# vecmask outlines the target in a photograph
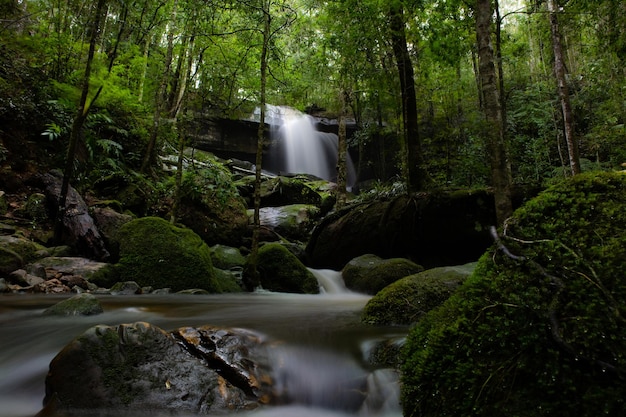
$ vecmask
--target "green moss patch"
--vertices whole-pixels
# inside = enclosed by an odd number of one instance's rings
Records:
[[[516,211],[501,233],[500,246],[496,245],[482,257],[474,273],[443,306],[426,315],[409,334],[404,353],[402,400],[405,416],[475,416],[498,415],[531,416],[543,415],[576,416],[621,415],[626,406],[626,222],[626,176],[622,174],[582,174],[548,189]]]
[[[277,292],[298,293],[314,294],[319,293],[319,284],[313,274],[303,265],[301,261],[286,248],[282,245],[277,243],[269,243],[259,247],[258,258],[258,268],[261,284],[264,289]]]
[[[367,294],[375,294],[387,286],[404,277],[423,271],[424,268],[405,258],[399,258],[383,259],[375,255],[367,254],[352,259],[342,270],[342,275],[346,285],[351,290]]]
[[[190,230],[174,226],[161,218],[147,217],[131,221],[123,225],[119,230],[120,244],[120,259],[119,264],[120,280],[125,281],[136,281],[141,287],[149,286],[156,288],[170,288],[174,291],[192,288],[201,288],[213,293],[222,291],[215,277],[210,256],[210,249],[199,236]]]
[[[430,269],[401,279],[386,287],[369,300],[364,309],[362,316],[362,321],[369,324],[382,325],[409,325],[416,322],[421,317],[434,308],[443,304],[466,278],[470,275],[476,265],[474,263],[461,266],[443,267]]]

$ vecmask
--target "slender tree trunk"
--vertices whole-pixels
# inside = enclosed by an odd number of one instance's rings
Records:
[[[405,137],[406,149],[407,188],[409,192],[424,189],[426,174],[419,135],[417,106],[413,64],[412,64],[408,50],[405,29],[404,13],[400,3],[390,6],[389,13],[392,46],[395,58],[400,81],[403,122],[403,132]]]
[[[187,61],[183,84],[178,95],[177,104],[173,116],[177,128],[178,140],[178,150],[177,169],[175,179],[175,195],[170,220],[172,224],[176,223],[178,217],[182,196],[182,183],[184,167],[184,153],[187,141],[189,125],[189,115],[184,114],[189,111],[186,107],[187,100],[187,96],[186,92],[191,78],[191,71],[193,59],[193,53],[194,37],[192,36],[190,40],[189,50],[187,52]],[[183,112],[182,120],[179,119],[179,114]]]
[[[478,51],[480,85],[482,93],[487,127],[485,134],[487,135],[487,147],[490,159],[492,185],[494,189],[494,194],[497,223],[501,226],[512,213],[511,190],[511,175],[510,166],[507,158],[504,137],[504,128],[502,122],[502,113],[497,86],[496,73],[491,38],[492,12],[490,0],[477,0],[475,14]]]
[[[64,172],[55,221],[54,238],[55,242],[60,242],[63,234],[63,221],[66,214],[66,204],[69,184],[73,176],[75,157],[77,146],[81,136],[82,127],[87,117],[91,105],[87,102],[89,91],[91,69],[100,28],[100,23],[103,16],[103,11],[107,0],[98,0],[94,16],[88,54],[83,79],[82,91],[77,112],[72,125],[65,163]]]
[[[501,37],[502,23],[502,19],[499,7],[499,1],[495,0],[496,24],[496,42],[495,57],[497,65],[500,105],[501,105],[502,121],[503,130],[506,131],[507,123],[506,100],[504,84],[504,75],[502,57],[502,41]]]
[[[161,118],[166,105],[167,95],[167,90],[169,82],[173,56],[174,34],[177,11],[177,7],[178,1],[176,0],[174,2],[171,21],[172,25],[169,29],[167,37],[167,47],[165,61],[164,71],[162,76],[160,85],[156,93],[152,129],[140,170],[141,173],[145,173],[151,165],[153,165],[156,159],[156,146],[161,122]]]
[[[138,102],[142,103],[143,99],[144,89],[148,66],[148,62],[150,42],[150,36],[146,36],[143,56],[144,60],[143,64],[142,73],[139,84],[138,90]]]
[[[263,4],[262,11],[264,16],[263,27],[263,40],[260,61],[260,116],[259,125],[257,133],[257,148],[256,155],[254,200],[253,233],[251,251],[248,257],[248,261],[246,273],[246,284],[249,290],[253,290],[260,286],[260,279],[257,267],[258,265],[258,253],[260,237],[260,211],[261,189],[262,157],[265,138],[266,85],[267,81],[268,53],[271,32],[270,0],[263,0]]]
[[[349,99],[349,93],[346,91],[341,91],[341,112],[339,120],[338,135],[338,149],[337,172],[336,208],[339,208],[345,205],[347,198],[346,192],[347,182],[347,168],[346,164],[347,160],[347,146],[346,119],[347,107]]]
[[[581,172],[578,146],[574,136],[574,123],[566,77],[566,73],[563,54],[563,50],[559,30],[557,12],[557,5],[555,0],[548,0],[547,2],[551,29],[554,57],[554,74],[556,78],[559,98],[562,112],[564,134],[568,149],[570,168],[573,176]]]

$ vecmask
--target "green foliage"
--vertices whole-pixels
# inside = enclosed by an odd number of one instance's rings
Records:
[[[502,242],[510,253],[493,248],[481,258],[475,272],[443,306],[426,315],[409,334],[404,353],[402,400],[405,416],[564,415],[592,416],[603,415],[618,415],[625,406],[624,375],[626,345],[624,311],[626,303],[625,260],[626,254],[626,176],[622,174],[593,173],[581,175],[552,187],[517,210],[506,227]]]
[[[230,199],[237,197],[238,193],[233,181],[230,171],[222,164],[216,160],[203,163],[199,169],[186,170],[183,174],[182,189],[182,197],[198,202],[205,201],[213,201],[220,205],[224,205],[228,203]]]

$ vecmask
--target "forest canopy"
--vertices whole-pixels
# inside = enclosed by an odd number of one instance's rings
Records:
[[[567,148],[575,144],[581,170],[616,170],[626,161],[624,120],[626,115],[626,4],[612,0],[508,0],[332,1],[310,0],[69,0],[1,0],[0,5],[0,161],[19,154],[16,138],[25,137],[37,142],[39,149],[53,155],[53,163],[61,168],[77,113],[85,116],[77,153],[76,182],[86,184],[111,173],[144,171],[156,162],[156,155],[176,147],[186,120],[201,117],[247,118],[261,101],[261,57],[264,23],[268,22],[266,102],[337,118],[345,114],[358,126],[347,147],[358,156],[359,171],[382,183],[408,177],[416,187],[478,187],[491,185],[489,132],[494,128],[485,116],[489,103],[481,77],[476,23],[482,4],[490,7],[489,28],[504,146],[513,185],[546,185],[571,174],[572,155]],[[559,84],[557,63],[562,62],[563,83]],[[562,91],[566,90],[570,114],[563,105]],[[92,49],[92,66],[85,70]],[[560,56],[554,45],[559,40]]]

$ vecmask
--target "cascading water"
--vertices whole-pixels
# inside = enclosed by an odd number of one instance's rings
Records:
[[[337,134],[321,132],[316,129],[314,118],[289,107],[268,105],[266,121],[271,127],[272,144],[269,151],[268,160],[264,165],[269,171],[280,174],[309,174],[319,178],[334,182],[337,178],[338,144]],[[356,176],[354,167],[349,152],[346,159],[347,182],[349,189],[355,182]]]
[[[324,290],[323,294],[309,295],[264,292],[251,294],[185,295],[98,296],[105,312],[97,316],[77,317],[58,317],[42,316],[42,310],[68,296],[34,295],[0,295],[0,417],[30,417],[40,410],[44,393],[44,382],[50,361],[66,344],[92,326],[99,324],[113,325],[145,321],[167,330],[188,326],[210,325],[250,329],[279,341],[272,351],[273,363],[279,364],[275,378],[276,388],[286,393],[291,403],[277,406],[267,406],[253,411],[235,413],[239,417],[400,417],[401,413],[398,398],[398,376],[395,370],[373,366],[368,359],[375,341],[398,339],[406,336],[406,329],[395,327],[370,327],[360,323],[360,314],[369,296],[347,291],[337,271],[313,270]],[[103,411],[101,417],[136,417],[138,409],[121,415],[119,410]],[[150,411],[151,417],[172,416],[171,412]],[[192,417],[185,413],[177,417]]]

